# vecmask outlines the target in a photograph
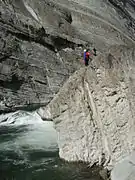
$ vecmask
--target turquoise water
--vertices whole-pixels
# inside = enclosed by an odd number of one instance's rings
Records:
[[[57,135],[55,131],[51,122],[43,122],[37,114],[32,114],[23,112],[19,112],[6,117],[1,117],[0,124],[0,180],[100,180],[97,174],[96,170],[89,169],[87,165],[83,164],[73,163],[75,164],[70,164],[60,160],[58,153],[57,139]]]

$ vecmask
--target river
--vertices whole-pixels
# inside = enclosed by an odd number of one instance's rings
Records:
[[[97,170],[93,169],[93,170],[89,169],[87,165],[80,163],[67,163],[61,160],[60,159],[58,154],[57,135],[52,122],[42,121],[41,117],[35,112],[31,113],[27,112],[19,111],[18,112],[6,114],[7,115],[0,115],[0,180],[100,180],[100,178],[97,174]]]

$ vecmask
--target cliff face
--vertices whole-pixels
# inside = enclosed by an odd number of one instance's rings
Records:
[[[90,165],[96,164],[103,165],[111,169],[120,159],[132,151],[135,147],[135,120],[134,122],[135,114],[135,75],[135,50],[122,46],[114,46],[108,51],[110,52],[99,56],[92,61],[91,65],[87,68],[83,68],[76,72],[69,79],[57,95],[45,109],[40,109],[39,113],[44,117],[53,118],[54,120],[55,126],[59,136],[59,140],[60,156],[69,161],[83,161],[90,162]]]
[[[6,111],[10,111],[18,109],[33,109],[45,105],[52,99],[59,89],[64,82],[69,76],[72,73],[79,67],[78,63],[78,59],[80,51],[77,47],[82,45],[80,41],[76,42],[67,40],[67,38],[63,35],[62,37],[62,32],[59,32],[59,27],[55,26],[59,24],[60,19],[65,25],[70,26],[71,21],[71,17],[70,13],[63,9],[57,12],[54,12],[53,16],[54,18],[45,21],[41,19],[46,17],[46,10],[48,7],[47,13],[49,18],[49,11],[52,15],[53,8],[55,8],[43,1],[40,2],[44,5],[34,3],[27,1],[0,1],[0,29],[1,29],[0,33],[1,37],[0,42],[0,99],[1,103],[0,110],[2,112]],[[51,24],[51,20],[57,24],[53,26]],[[38,8],[38,12],[36,12],[36,8]],[[73,51],[74,47],[76,49]]]
[[[45,118],[52,118],[59,133],[59,141],[60,155],[63,159],[74,161],[78,160],[90,162],[90,165],[99,164],[112,168],[119,159],[129,153],[134,149],[134,129],[135,85],[134,81],[135,77],[134,71],[135,65],[135,53],[134,49],[135,43],[135,1],[131,0],[124,1],[110,0],[106,1],[102,0],[52,0],[12,0],[1,0],[0,3],[0,102],[0,112],[13,111],[20,109],[33,109],[43,106],[47,107],[39,109],[39,114]],[[90,64],[88,68],[80,68],[83,64],[80,62],[82,50],[87,46],[91,48],[96,47],[98,51],[98,55]],[[69,80],[63,85],[69,77]]]
[[[110,2],[106,2],[102,0],[98,1],[75,1],[59,0],[55,1],[45,0],[36,1],[30,0],[1,0],[0,3],[0,80],[0,112],[11,111],[19,109],[26,109],[28,110],[44,106],[49,103],[69,76],[82,65],[80,62],[80,58],[83,46],[87,44],[91,47],[96,47],[101,52],[105,52],[111,46],[116,44],[119,45],[125,45],[132,46],[134,37],[134,18],[133,13],[135,5],[134,6],[134,1],[128,1],[125,3],[117,3],[117,1]]]

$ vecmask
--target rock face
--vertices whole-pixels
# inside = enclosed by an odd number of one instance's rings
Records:
[[[116,165],[111,174],[111,176],[112,180],[134,180],[135,178],[135,152],[133,151],[130,155],[123,159],[121,162]]]
[[[52,7],[46,2],[39,6],[35,3],[22,1],[0,1],[0,30],[1,28],[0,35],[1,36],[0,43],[0,99],[1,103],[0,110],[2,112],[6,111],[10,111],[23,108],[27,108],[31,109],[39,107],[48,103],[52,99],[59,89],[64,82],[75,69],[79,68],[78,60],[78,56],[80,59],[80,50],[78,51],[77,47],[80,46],[81,41],[76,42],[67,40],[67,38],[63,35],[62,37],[62,32],[58,32],[60,27],[53,26],[48,22],[40,18],[48,16],[44,12],[42,7],[51,8],[47,11],[52,11],[54,7]],[[56,11],[56,19],[52,19],[57,25],[61,17],[61,21],[70,26],[71,20],[71,15],[65,10],[61,10],[57,13]],[[33,9],[35,5],[43,14],[36,13],[36,9]],[[76,46],[76,49],[73,53],[73,50]]]
[[[114,46],[109,50],[109,54],[100,55],[93,60],[88,68],[83,68],[78,71],[72,76],[69,79],[57,95],[45,109],[40,109],[39,112],[43,117],[53,118],[54,120],[55,126],[59,136],[60,157],[70,161],[81,161],[90,162],[91,167],[94,164],[103,165],[110,169],[123,157],[135,148],[135,96],[135,49],[122,46]]]
[[[115,1],[106,2],[102,0],[98,1],[60,0],[55,1],[47,0],[41,0],[37,1],[33,0],[1,0],[0,3],[0,78],[0,112],[11,111],[19,109],[32,109],[44,106],[49,103],[69,76],[82,65],[80,62],[80,58],[83,46],[87,44],[91,47],[96,47],[99,52],[105,52],[111,45],[125,45],[132,46],[134,43],[134,11],[135,5],[134,1],[126,1],[119,3]]]

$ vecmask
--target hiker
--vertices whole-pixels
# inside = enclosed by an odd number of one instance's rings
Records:
[[[84,50],[84,60],[85,66],[88,66],[89,65],[90,55],[91,55],[88,49],[86,50]]]
[[[84,62],[85,62],[86,50],[87,49],[84,49],[83,58]]]
[[[88,66],[89,64],[89,60],[93,61],[92,60],[92,56],[94,56],[92,55],[97,56],[96,49],[94,48],[90,53],[89,49],[86,50],[85,48],[84,53],[84,60],[85,66]]]

